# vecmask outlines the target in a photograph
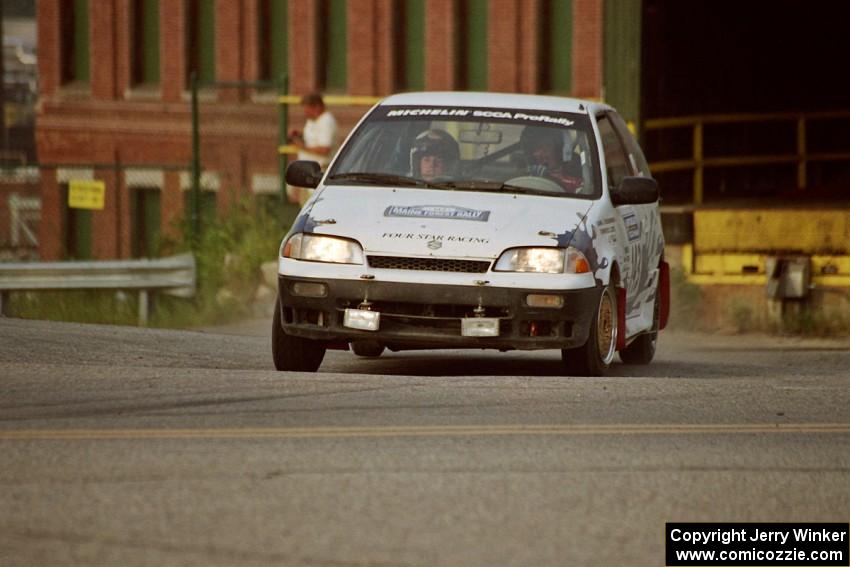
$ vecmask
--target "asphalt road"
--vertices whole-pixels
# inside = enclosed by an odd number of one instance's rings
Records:
[[[850,506],[850,342],[664,333],[656,362],[647,367],[613,366],[610,378],[561,378],[557,354],[454,351],[391,353],[373,361],[348,353],[330,352],[318,374],[273,372],[266,322],[204,332],[182,332],[0,319],[0,565],[463,565],[664,565],[664,522],[848,521]]]

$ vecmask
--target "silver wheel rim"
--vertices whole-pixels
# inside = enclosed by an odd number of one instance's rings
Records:
[[[603,364],[608,365],[612,362],[615,354],[618,329],[617,324],[616,303],[610,288],[606,288],[603,292],[600,301],[597,317],[597,346],[600,359]]]

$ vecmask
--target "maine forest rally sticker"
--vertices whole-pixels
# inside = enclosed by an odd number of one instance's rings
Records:
[[[455,206],[439,205],[403,206],[391,205],[384,210],[384,217],[415,218],[442,219],[477,221],[487,222],[490,214],[490,210],[478,210]]]

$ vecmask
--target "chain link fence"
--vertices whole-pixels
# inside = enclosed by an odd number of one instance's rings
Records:
[[[17,261],[34,260],[38,258],[38,236],[41,213],[40,182],[40,170],[37,166],[11,165],[0,166],[0,261]]]
[[[4,26],[4,36],[0,83],[0,260],[27,260],[37,257],[37,237],[40,206],[39,191],[39,169],[30,165],[35,162],[35,106],[38,96],[36,59],[33,47],[26,38],[27,34],[11,33],[7,38]]]

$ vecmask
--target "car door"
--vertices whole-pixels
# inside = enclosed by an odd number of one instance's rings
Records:
[[[626,322],[626,337],[651,329],[653,320],[655,293],[658,283],[658,268],[663,247],[657,203],[641,205],[622,205],[615,208],[615,215],[618,220],[618,238],[623,244],[623,255],[620,259],[621,284],[626,290],[625,318]],[[638,175],[649,176],[649,169],[642,152],[621,118],[612,110],[596,116],[602,142],[609,188],[617,187],[624,177]]]

